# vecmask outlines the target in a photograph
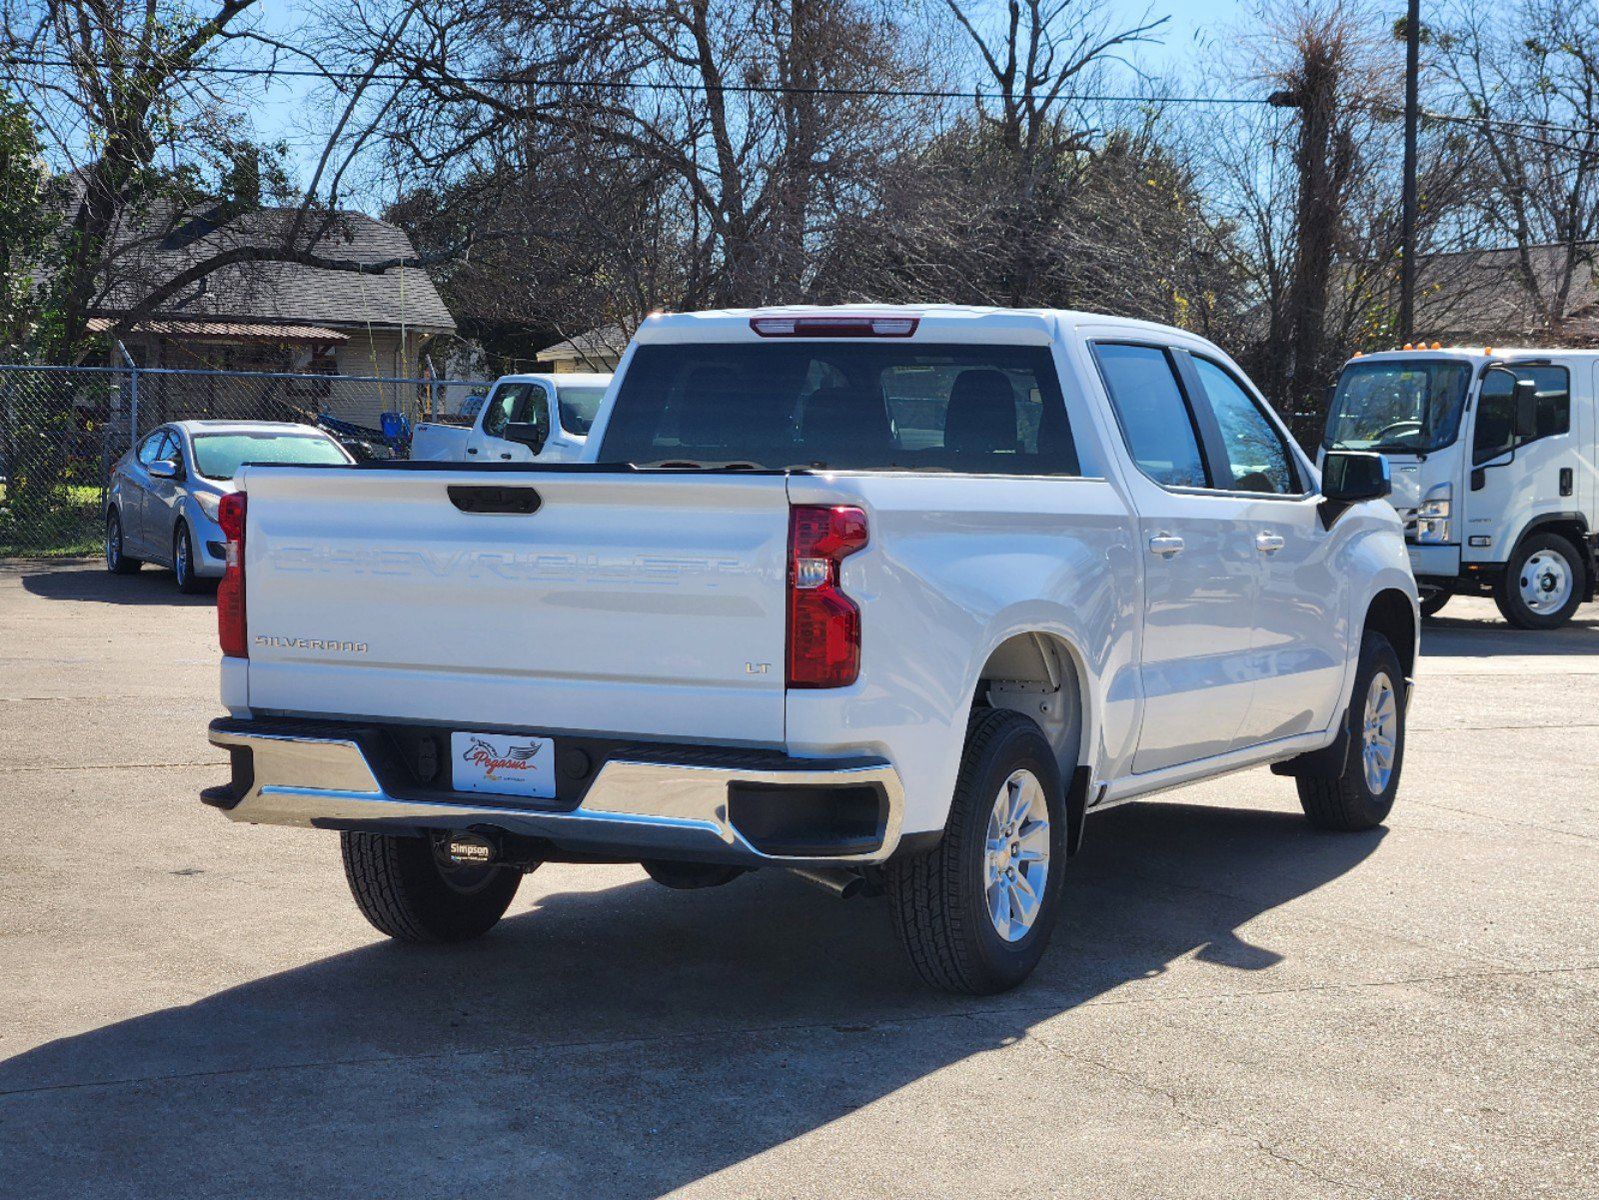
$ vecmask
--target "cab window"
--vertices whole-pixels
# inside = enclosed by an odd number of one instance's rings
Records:
[[[1485,373],[1480,390],[1473,439],[1473,465],[1482,465],[1532,441],[1568,433],[1571,426],[1569,373],[1566,368],[1552,365],[1528,366],[1510,364],[1490,369]],[[1521,380],[1532,381],[1536,390],[1536,430],[1532,437],[1517,438],[1514,387]]]
[[[1224,367],[1208,359],[1193,354],[1192,362],[1219,428],[1221,449],[1227,460],[1224,468],[1211,464],[1218,477],[1216,486],[1223,489],[1284,495],[1297,494],[1300,490],[1290,454],[1281,436],[1254,399]]]

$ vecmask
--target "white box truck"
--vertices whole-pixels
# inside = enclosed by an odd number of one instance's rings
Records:
[[[1596,379],[1599,351],[1420,348],[1358,356],[1346,364],[1331,397],[1322,451],[1376,451],[1389,460],[1393,485],[1392,502],[1404,520],[1409,555],[1426,615],[1436,614],[1454,594],[1492,594],[1507,622],[1524,629],[1550,629],[1566,623],[1581,602],[1593,599],[1599,477],[1596,473]]]

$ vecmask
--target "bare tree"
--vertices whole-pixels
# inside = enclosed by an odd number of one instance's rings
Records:
[[[1515,249],[1516,271],[1530,318],[1520,332],[1558,338],[1570,311],[1573,288],[1582,272],[1593,272],[1594,241],[1599,240],[1599,8],[1582,0],[1520,0],[1510,13],[1472,5],[1457,5],[1452,21],[1432,33],[1438,63],[1456,89],[1453,108],[1472,132],[1486,162],[1490,183],[1471,207],[1493,237]]]
[[[5,30],[3,77],[43,137],[46,156],[62,171],[53,199],[62,217],[62,249],[50,290],[55,311],[44,353],[69,359],[87,353],[90,317],[100,310],[115,310],[110,336],[121,336],[179,294],[221,271],[254,263],[283,262],[373,274],[402,264],[402,260],[375,263],[341,255],[341,186],[350,161],[369,141],[372,129],[361,113],[371,74],[339,84],[325,148],[303,188],[291,184],[281,151],[255,143],[246,117],[256,81],[229,72],[266,56],[303,53],[268,36],[251,22],[253,0],[214,0],[214,7],[198,9],[185,0],[0,0]],[[155,254],[179,228],[203,230],[178,258]],[[260,205],[263,187],[289,210],[266,220],[242,219]]]

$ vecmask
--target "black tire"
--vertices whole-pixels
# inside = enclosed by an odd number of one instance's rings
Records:
[[[192,538],[185,522],[180,521],[174,533],[172,562],[175,578],[179,591],[184,594],[197,594],[205,590],[205,583],[195,572]]]
[[[883,878],[898,935],[920,977],[934,988],[969,994],[993,994],[1013,988],[1028,977],[1042,957],[1059,914],[1066,861],[1064,796],[1059,768],[1050,745],[1035,721],[1009,710],[976,709],[969,722],[964,752],[944,835],[934,850],[887,863]],[[987,896],[987,834],[996,799],[1013,772],[1030,770],[1040,783],[1048,813],[1049,861],[1036,916],[1025,934],[1013,942],[1002,936],[991,916]]]
[[[143,561],[126,556],[123,552],[123,531],[118,510],[113,506],[107,511],[104,546],[104,559],[108,572],[119,575],[129,575],[139,571]]]
[[[481,936],[498,922],[516,894],[523,873],[518,868],[500,865],[445,868],[429,839],[345,831],[341,835],[342,858],[350,890],[361,912],[377,930],[398,940],[416,943],[460,942]]]
[[[1442,587],[1424,592],[1420,598],[1420,613],[1423,618],[1431,618],[1441,611],[1453,597],[1453,593]]]
[[[1511,557],[1495,588],[1495,601],[1506,621],[1517,628],[1528,630],[1548,630],[1564,625],[1571,617],[1586,595],[1588,582],[1586,557],[1566,538],[1554,533],[1536,533],[1522,540]],[[1539,561],[1547,560],[1549,556],[1556,556],[1570,579],[1570,596],[1557,608],[1542,613],[1531,607],[1523,595],[1523,586],[1537,587],[1540,578],[1554,581],[1555,572],[1539,572]]]
[[[1316,828],[1331,831],[1366,831],[1382,823],[1391,810],[1400,780],[1405,740],[1405,721],[1408,696],[1401,662],[1385,636],[1368,629],[1364,634],[1348,716],[1350,736],[1342,772],[1337,778],[1298,777],[1297,791],[1306,816]],[[1367,699],[1378,674],[1384,674],[1392,690],[1395,719],[1391,768],[1387,784],[1378,792],[1367,779],[1364,735]]]

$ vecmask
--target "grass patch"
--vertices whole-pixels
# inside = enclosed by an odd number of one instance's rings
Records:
[[[99,554],[102,547],[102,488],[91,485],[64,485],[52,490],[48,507],[23,516],[12,512],[7,502],[7,486],[0,482],[0,557],[66,557]]]

